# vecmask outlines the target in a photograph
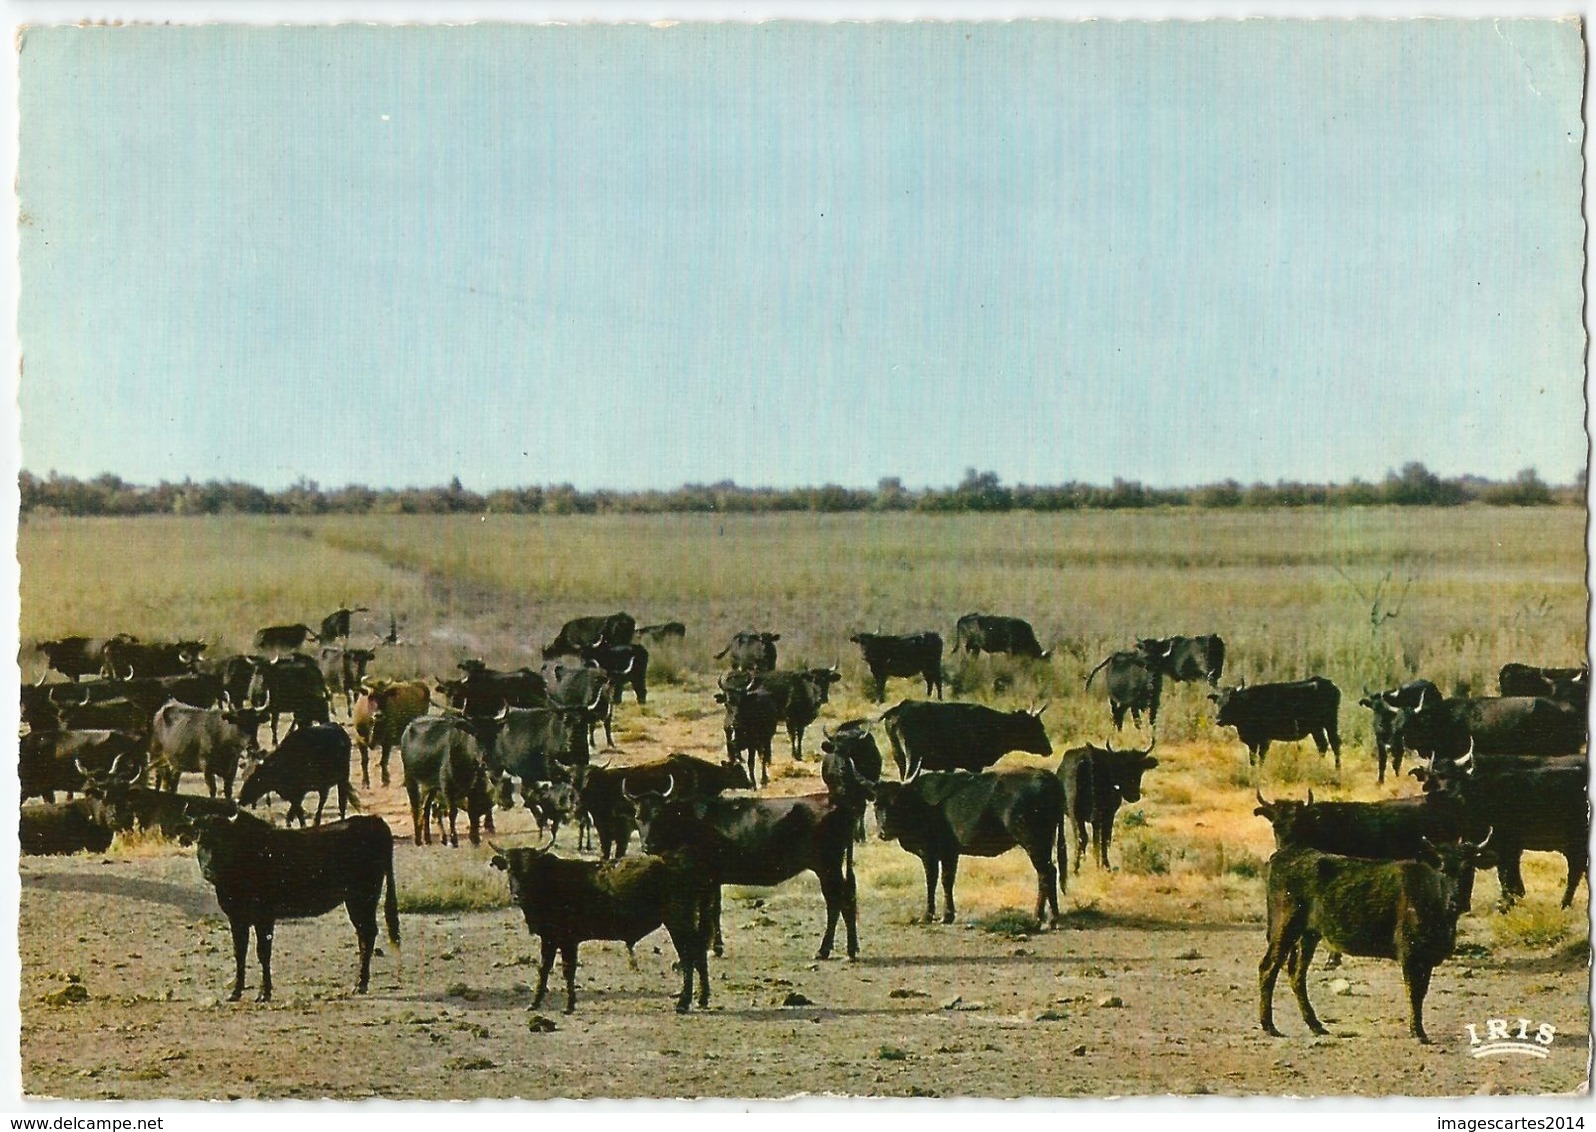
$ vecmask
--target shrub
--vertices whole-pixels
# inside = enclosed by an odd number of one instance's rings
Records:
[[[1548,902],[1535,900],[1520,902],[1506,912],[1491,918],[1492,935],[1497,944],[1538,950],[1552,947],[1562,942],[1573,930],[1575,919],[1572,911]]]
[[[1177,854],[1173,847],[1161,837],[1147,832],[1124,838],[1119,843],[1121,866],[1126,872],[1137,875],[1165,875],[1169,873],[1171,864]]]

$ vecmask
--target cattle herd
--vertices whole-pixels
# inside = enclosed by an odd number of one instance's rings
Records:
[[[1041,707],[1010,711],[944,699],[942,636],[855,633],[878,704],[890,679],[923,680],[926,697],[826,728],[819,750],[824,793],[763,797],[780,728],[796,762],[840,675],[837,667],[778,669],[778,632],[740,631],[716,657],[727,664],[714,692],[726,744],[721,762],[677,754],[636,766],[594,763],[597,730],[613,748],[612,721],[626,691],[646,703],[649,644],[685,635],[680,621],[640,627],[625,613],[571,620],[545,649],[542,667],[499,670],[471,658],[445,679],[401,681],[366,675],[379,650],[350,645],[354,607],[337,609],[319,623],[262,627],[255,654],[206,659],[204,642],[71,637],[38,646],[59,680],[21,688],[21,844],[23,853],[104,852],[116,832],[138,829],[191,844],[233,930],[236,1000],[243,994],[250,929],[261,966],[260,999],[270,999],[274,921],[347,908],[360,944],[358,990],[366,991],[382,902],[390,943],[399,948],[393,837],[384,820],[347,814],[361,805],[351,771],[359,751],[360,790],[370,787],[372,751],[385,786],[397,746],[415,842],[458,844],[461,811],[473,845],[519,797],[549,839],[545,847],[492,848],[530,932],[541,939],[540,1004],[557,954],[573,1011],[578,945],[594,939],[635,943],[662,926],[675,948],[682,977],[677,1010],[709,1001],[708,954],[722,955],[721,886],[779,884],[807,871],[817,876],[827,915],[817,957],[832,955],[840,918],[849,959],[859,954],[854,852],[872,808],[879,833],[923,862],[926,918],[953,922],[959,859],[1023,850],[1037,872],[1036,919],[1057,922],[1072,841],[1076,873],[1088,851],[1107,869],[1117,808],[1139,800],[1143,775],[1160,765],[1152,750],[1083,744],[1065,751],[1055,769],[994,765],[1010,751],[1052,756]],[[1324,1032],[1307,996],[1306,973],[1321,940],[1338,953],[1395,959],[1409,991],[1410,1031],[1424,1041],[1423,1002],[1433,968],[1448,957],[1478,869],[1497,869],[1503,907],[1525,893],[1519,863],[1524,850],[1557,851],[1567,859],[1566,908],[1587,870],[1586,670],[1504,666],[1498,697],[1449,697],[1425,679],[1361,696],[1371,720],[1379,782],[1407,758],[1423,792],[1375,802],[1267,800],[1256,783],[1271,743],[1311,739],[1341,770],[1340,690],[1325,677],[1222,687],[1226,642],[1210,635],[1139,640],[1101,662],[1112,725],[1156,723],[1164,680],[1207,683],[1216,726],[1234,729],[1255,768],[1256,812],[1271,823],[1277,845],[1266,875],[1268,945],[1259,967],[1259,1025],[1273,1035],[1272,988],[1284,966],[1307,1027]],[[971,614],[958,620],[952,650],[1049,661],[1029,624],[1016,618]],[[551,848],[564,824],[599,858],[561,856]],[[289,806],[281,828],[245,811],[271,795]],[[876,724],[888,740],[898,781],[886,779]],[[183,775],[203,775],[206,794],[179,792]],[[332,720],[340,697],[349,729]],[[321,820],[332,797],[340,820]]]

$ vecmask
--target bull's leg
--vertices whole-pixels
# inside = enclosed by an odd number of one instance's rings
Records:
[[[761,777],[762,785],[768,785],[769,777],[769,770],[772,759],[771,743],[767,740],[761,749],[760,753],[761,759]]]
[[[243,919],[230,918],[230,923],[235,959],[235,984],[229,997],[229,1001],[237,1001],[241,998],[245,983],[245,970],[247,961],[250,925]]]
[[[352,923],[356,931],[359,950],[359,969],[356,993],[365,994],[368,989],[371,961],[377,936],[376,897],[375,892],[369,901],[364,898],[347,902],[346,906]]]
[[[709,900],[709,906],[713,924],[712,950],[716,958],[723,958],[724,950],[721,922],[722,898],[720,885],[716,884]]]
[[[208,768],[204,770],[203,775],[208,791],[209,796],[214,799],[217,793],[216,786],[216,779],[213,772]]]
[[[875,684],[875,702],[879,703],[884,700],[885,685],[886,677],[883,673],[873,672],[872,674]],[[929,694],[929,684],[928,686],[927,694]]]
[[[944,894],[944,907],[943,922],[948,925],[954,922],[956,914],[954,898],[954,887],[958,863],[958,856],[954,853],[942,862],[942,882]]]
[[[573,942],[560,945],[561,959],[567,994],[567,1001],[565,1009],[566,1014],[574,1014],[576,1001],[575,984],[576,972],[578,964],[577,960],[578,944]]]
[[[369,761],[369,757],[370,751],[369,746],[363,743],[358,744],[361,761],[362,775],[362,785],[366,788],[370,788]]]
[[[1383,784],[1385,780],[1388,750],[1385,743],[1375,740],[1378,772],[1377,784]]]
[[[694,973],[707,967],[704,957],[705,943],[702,927],[698,922],[697,909],[692,910],[691,924],[678,919],[680,906],[669,913],[671,922],[665,924],[678,958],[676,966],[680,968],[683,982],[675,1007],[678,1013],[688,1013],[691,1004]],[[707,1004],[707,976],[700,999],[700,1006]]]
[[[414,830],[414,844],[420,846],[423,842],[423,809],[418,786],[412,782],[407,782],[406,787],[409,798]]]
[[[1314,1034],[1322,1035],[1328,1032],[1318,1018],[1309,1000],[1307,992],[1307,975],[1319,938],[1315,932],[1305,931],[1289,958],[1289,971],[1291,986],[1305,1023]]]
[[[556,942],[547,936],[541,939],[541,959],[538,985],[532,1005],[534,1009],[540,1007],[546,995],[548,981],[558,948]]]
[[[829,960],[833,948],[837,921],[844,908],[845,879],[839,861],[835,869],[828,867],[817,870],[826,906],[826,928],[816,958],[820,960]],[[854,952],[850,949],[850,958]]]
[[[350,784],[346,781],[342,781],[337,784],[338,801],[340,820],[343,820],[347,816],[347,812],[349,797],[351,790]]]
[[[794,730],[793,725],[789,723],[787,726],[791,749],[791,754],[794,761],[802,761],[801,747],[802,729]]]
[[[935,856],[928,853],[921,858],[924,867],[926,884],[926,907],[924,923],[931,924],[935,922],[935,894],[938,880],[939,862]]]
[[[390,785],[389,761],[391,750],[390,745],[385,744],[381,746],[379,766],[381,782],[384,787]]]
[[[1255,748],[1256,760],[1256,765],[1261,773],[1264,763],[1265,757],[1270,746],[1270,740],[1262,739]]]
[[[1333,723],[1327,730],[1328,741],[1334,756],[1335,775],[1337,784],[1340,784],[1341,762],[1341,747],[1340,738],[1336,727]]]
[[[1278,921],[1274,909],[1271,909],[1269,942],[1265,954],[1259,964],[1259,1017],[1261,1029],[1273,1036],[1282,1036],[1273,1021],[1272,1010],[1273,993],[1280,970],[1295,947],[1303,929],[1302,923],[1289,920]]]
[[[1110,704],[1112,721],[1116,731],[1122,730],[1123,722],[1126,711],[1126,705],[1115,701],[1111,699]]]
[[[1580,880],[1588,870],[1588,848],[1582,843],[1565,849],[1564,854],[1568,864],[1568,876],[1561,906],[1568,909],[1571,905]]]
[[[319,826],[322,818],[328,794],[330,788],[323,788],[319,793],[318,806],[314,816],[313,824]],[[303,828],[304,820],[303,798],[300,802],[301,823]]]
[[[1429,1044],[1429,1040],[1423,1026],[1423,1004],[1431,978],[1432,968],[1428,963],[1410,956],[1403,963],[1404,980],[1408,993],[1410,1009],[1410,1033],[1423,1044]]]
[[[303,829],[307,823],[307,818],[303,806],[303,797],[291,800],[285,819],[285,826],[292,825],[297,815],[300,827]]]
[[[1056,925],[1059,918],[1058,893],[1057,889],[1058,871],[1052,859],[1052,842],[1050,838],[1044,845],[1039,855],[1032,855],[1032,862],[1037,872],[1038,880],[1038,892],[1035,915],[1040,927],[1044,922],[1044,910],[1051,909],[1051,923]]]
[[[1072,816],[1069,820],[1073,823],[1076,846],[1076,853],[1073,868],[1077,876],[1080,871],[1082,860],[1086,852],[1088,841],[1086,822],[1076,819]]]
[[[267,919],[256,923],[256,933],[257,954],[262,970],[262,983],[261,988],[256,1001],[265,1002],[270,1001],[272,990],[271,963],[271,951],[274,932],[274,921]]]
[[[630,970],[636,971],[641,970],[636,958],[635,949],[635,943],[628,942],[625,944],[628,955],[628,965]]]
[[[1525,888],[1521,872],[1521,860],[1522,848],[1518,846],[1498,846],[1498,866],[1497,870],[1501,893],[1498,908],[1502,911],[1509,909],[1517,899],[1525,895]]]

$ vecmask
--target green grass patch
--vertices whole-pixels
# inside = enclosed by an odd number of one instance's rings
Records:
[[[1494,915],[1490,920],[1492,936],[1497,945],[1532,950],[1545,950],[1563,942],[1574,930],[1579,921],[1571,909],[1564,909],[1555,904],[1538,900],[1526,900],[1520,902],[1504,913]]]
[[[1028,936],[1035,933],[1038,927],[1036,919],[1032,914],[1016,909],[1004,909],[979,918],[974,922],[980,930],[992,934],[1010,937]]]
[[[511,901],[505,876],[474,855],[465,856],[463,850],[424,847],[413,854],[405,854],[404,866],[396,868],[399,910],[408,914],[440,914],[485,911],[510,907]],[[431,858],[417,861],[417,857]],[[440,860],[445,855],[452,859]]]

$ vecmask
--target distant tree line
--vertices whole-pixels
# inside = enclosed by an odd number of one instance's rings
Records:
[[[1316,484],[1285,481],[1244,485],[1234,480],[1187,488],[1161,488],[1117,478],[1108,486],[1073,482],[1057,485],[1004,485],[995,472],[970,469],[957,487],[909,489],[897,477],[881,479],[873,490],[832,485],[782,489],[739,486],[730,481],[649,491],[579,490],[568,484],[500,489],[484,493],[466,490],[457,477],[444,486],[372,489],[358,484],[329,489],[306,479],[278,492],[235,481],[165,482],[152,486],[133,485],[110,473],[86,480],[51,473],[44,478],[25,471],[19,477],[21,514],[83,516],[262,514],[286,515],[502,513],[506,514],[721,513],[918,511],[932,513],[1105,510],[1181,507],[1224,509],[1280,507],[1454,506],[1472,502],[1509,506],[1584,505],[1585,473],[1572,485],[1549,487],[1531,467],[1504,483],[1471,476],[1443,479],[1415,461],[1375,483]]]

